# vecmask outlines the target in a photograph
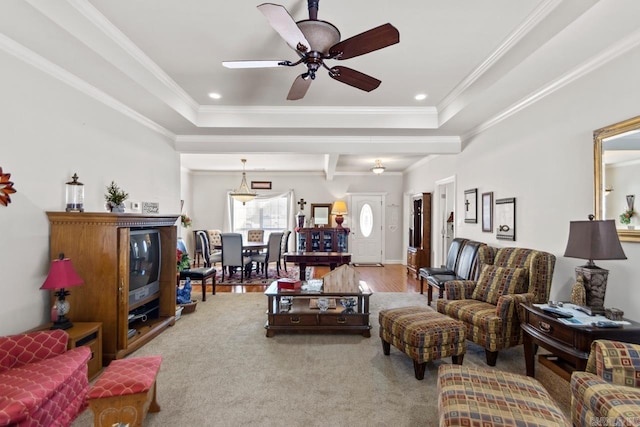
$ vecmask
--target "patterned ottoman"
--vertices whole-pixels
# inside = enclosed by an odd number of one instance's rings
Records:
[[[571,424],[541,384],[533,378],[495,370],[454,365],[440,365],[438,372],[438,392],[439,426],[491,427],[506,426],[553,427],[557,426],[570,427]]]
[[[121,425],[126,425],[132,427],[140,427],[148,411],[153,412],[159,412],[160,408],[156,400],[156,378],[162,360],[161,356],[142,357],[116,360],[112,361],[104,372],[92,387],[88,395],[88,403],[94,414],[94,426],[103,427],[109,427]]]
[[[452,319],[429,308],[416,306],[381,310],[379,314],[380,334],[384,354],[389,356],[391,344],[412,358],[414,362],[414,372],[416,379],[423,380],[426,362],[446,357],[452,356],[453,363],[462,364],[463,358],[466,351],[466,329],[463,322]]]

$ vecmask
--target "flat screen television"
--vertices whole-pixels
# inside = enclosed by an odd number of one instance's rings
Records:
[[[159,293],[159,284],[161,264],[161,243],[159,230],[155,229],[131,229],[130,233],[129,270],[129,305],[131,306],[143,301],[149,300],[149,298]]]

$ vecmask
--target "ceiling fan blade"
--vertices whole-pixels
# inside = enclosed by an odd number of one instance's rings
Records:
[[[269,3],[265,3],[258,6],[258,8],[268,20],[270,24],[281,36],[293,50],[304,52],[309,50],[310,44],[301,31],[294,20],[288,12],[283,6]]]
[[[273,67],[286,66],[290,61],[280,60],[243,60],[241,61],[223,61],[222,64],[224,67],[233,69],[244,68],[266,68]]]
[[[352,58],[358,56],[399,43],[399,33],[397,29],[388,23],[346,39],[338,43],[331,47],[329,53],[338,60],[342,60]]]
[[[287,96],[287,100],[295,100],[302,99],[306,94],[311,84],[312,80],[311,78],[303,78],[300,74],[294,81]]]
[[[377,88],[381,83],[381,81],[365,74],[347,67],[336,66],[331,68],[329,75],[334,79],[351,86],[369,92]]]

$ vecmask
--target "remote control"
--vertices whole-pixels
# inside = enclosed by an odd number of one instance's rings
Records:
[[[569,318],[573,317],[573,315],[564,311],[560,310],[556,308],[548,307],[546,307],[542,309],[545,313],[551,314],[557,317],[564,318]]]
[[[612,321],[595,321],[597,322],[592,322],[592,326],[595,326],[601,328],[620,328],[622,325]]]

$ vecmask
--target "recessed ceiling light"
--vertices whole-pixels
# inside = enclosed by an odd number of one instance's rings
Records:
[[[425,99],[427,98],[427,94],[418,94],[415,96],[415,100],[416,100],[420,101]]]
[[[209,92],[208,96],[213,99],[221,99],[222,96],[220,94],[216,93],[212,93],[214,92],[210,93]]]

